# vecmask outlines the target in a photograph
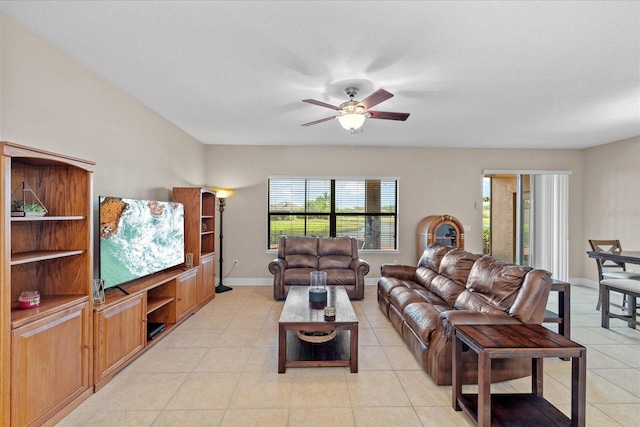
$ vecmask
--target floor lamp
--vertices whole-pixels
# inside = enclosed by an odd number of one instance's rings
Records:
[[[227,198],[233,195],[234,189],[218,188],[211,189],[215,192],[218,201],[219,219],[219,282],[215,289],[216,294],[232,290],[233,288],[224,285],[223,282],[223,214],[225,207]]]

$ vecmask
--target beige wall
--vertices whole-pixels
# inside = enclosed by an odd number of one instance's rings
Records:
[[[587,149],[584,158],[584,184],[585,190],[583,210],[584,216],[584,241],[577,247],[582,257],[583,265],[583,277],[594,282],[598,279],[595,261],[583,254],[589,249],[587,239],[619,239],[624,250],[640,250],[640,136],[630,139]],[[640,265],[628,265],[628,269],[640,272]]]
[[[399,178],[399,253],[362,253],[371,264],[369,279],[379,277],[379,265],[384,262],[416,263],[416,228],[421,219],[431,214],[451,214],[460,220],[465,228],[465,248],[473,252],[482,253],[482,178],[484,169],[534,169],[571,170],[570,185],[570,241],[573,246],[582,243],[582,162],[583,154],[581,150],[509,150],[357,147],[357,134],[352,147],[220,146],[206,146],[206,182],[212,185],[229,186],[237,189],[236,195],[227,200],[224,222],[224,274],[228,273],[234,259],[239,259],[239,265],[229,277],[230,284],[236,278],[270,278],[267,266],[275,254],[266,250],[267,222],[267,178],[272,175],[343,177],[348,176],[379,176]],[[570,272],[579,276],[582,263],[575,256],[570,259]]]
[[[94,161],[97,163],[94,175],[94,195],[114,195],[126,197],[169,199],[171,186],[200,185],[204,179],[203,144],[76,61],[10,18],[0,13],[0,69],[1,77],[0,94],[0,139]]]

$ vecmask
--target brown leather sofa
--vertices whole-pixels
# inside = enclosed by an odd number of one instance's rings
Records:
[[[387,316],[423,368],[438,385],[451,385],[453,325],[466,324],[495,324],[542,323],[552,281],[548,272],[507,263],[493,257],[473,254],[459,248],[433,243],[426,248],[416,267],[390,264],[382,264],[381,269],[382,276],[378,282],[378,302],[380,310]],[[492,383],[531,375],[531,361],[527,359],[495,359],[492,364]],[[463,384],[477,384],[477,355],[468,349],[462,353]]]
[[[364,277],[369,271],[370,267],[367,262],[359,258],[357,240],[350,237],[329,238],[319,237],[281,236],[279,242],[278,257],[269,263],[269,270],[274,276],[274,299],[279,300],[285,299],[290,287],[299,285],[310,286],[310,272],[319,270],[327,272],[327,285],[343,285],[351,299],[364,299]]]

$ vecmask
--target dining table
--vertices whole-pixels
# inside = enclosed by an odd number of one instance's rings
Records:
[[[619,263],[640,264],[640,251],[588,251],[587,253],[590,258],[599,259],[603,261],[611,261]]]

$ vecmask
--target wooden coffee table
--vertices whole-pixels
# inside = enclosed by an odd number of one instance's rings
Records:
[[[586,386],[586,348],[540,325],[528,324],[514,324],[512,325],[454,325],[455,337],[453,341],[452,390],[452,403],[455,410],[463,410],[471,416],[478,426],[494,426],[529,425],[552,426],[560,425],[585,426]],[[545,357],[572,357],[571,406],[571,420],[543,398],[543,361]],[[532,358],[532,393],[502,394],[490,394],[492,359],[505,359],[508,358]],[[478,394],[462,394],[462,370],[460,365],[463,343],[478,354]]]
[[[324,309],[312,309],[308,297],[309,286],[295,286],[290,288],[279,321],[278,368],[278,373],[285,373],[287,367],[325,367],[346,366],[350,367],[352,373],[358,373],[358,319],[354,311],[345,288],[341,286],[328,286],[328,303],[336,308],[335,321],[324,321]],[[325,343],[314,344],[301,341],[297,335],[297,331],[314,332],[336,331],[336,337]]]

